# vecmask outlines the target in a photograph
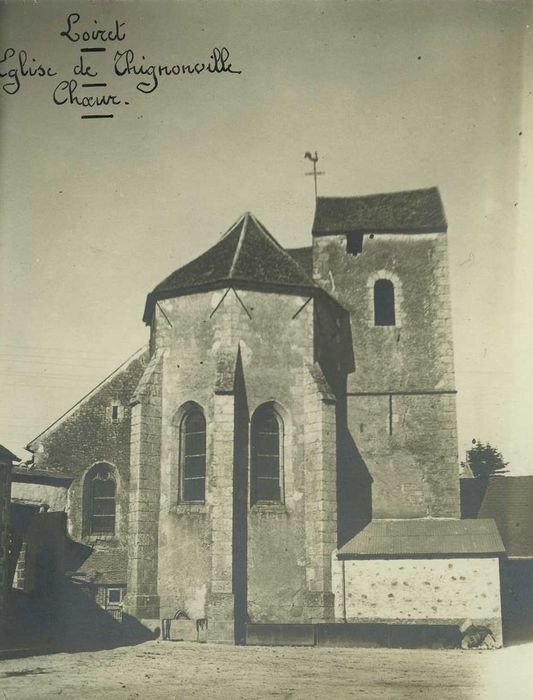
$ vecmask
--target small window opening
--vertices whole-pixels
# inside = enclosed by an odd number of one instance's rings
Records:
[[[347,235],[347,242],[346,249],[347,253],[356,256],[362,252],[363,248],[363,233],[351,233]]]
[[[119,414],[119,409],[118,405],[114,404],[116,405],[112,405],[111,410],[111,418],[113,422],[118,422]]]
[[[123,588],[108,588],[107,593],[107,602],[110,604],[118,604],[122,603],[123,595]]]
[[[394,287],[393,283],[387,279],[378,279],[374,286],[374,313],[376,326],[395,326],[395,310]]]

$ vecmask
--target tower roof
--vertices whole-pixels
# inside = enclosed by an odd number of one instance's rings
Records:
[[[150,322],[155,305],[158,300],[192,292],[232,285],[244,285],[263,289],[269,287],[280,289],[309,291],[317,286],[300,265],[281,246],[260,222],[250,213],[246,211],[230,228],[217,243],[200,256],[174,272],[153,289],[147,298],[143,319],[146,323]]]
[[[317,199],[313,229],[313,236],[330,235],[353,232],[400,233],[446,232],[447,225],[443,207],[438,188],[431,188],[354,197],[321,197]]]

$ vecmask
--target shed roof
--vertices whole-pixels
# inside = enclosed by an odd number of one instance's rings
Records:
[[[438,187],[430,188],[353,197],[321,197],[317,199],[313,229],[313,236],[354,232],[401,233],[445,232],[448,228]]]
[[[311,278],[294,258],[288,254],[253,214],[246,212],[230,228],[215,245],[200,256],[174,272],[154,288],[147,298],[143,320],[149,324],[157,300],[207,288],[242,283],[263,287],[270,286],[278,288],[310,290],[316,286]]]
[[[404,557],[426,555],[462,555],[499,554],[504,552],[504,547],[494,520],[423,519],[411,520],[373,520],[365,528],[338,550],[339,558],[377,557],[388,556]]]
[[[52,469],[46,470],[34,469],[31,463],[28,465],[19,465],[13,469],[12,480],[15,483],[26,483],[50,485],[61,487],[68,486],[72,483],[74,477],[65,470]]]
[[[119,548],[114,548],[110,549],[94,549],[83,563],[78,568],[73,574],[77,578],[82,577],[95,583],[106,584],[125,584],[127,580],[127,553],[125,549]]]
[[[509,558],[533,558],[533,476],[500,476],[492,478],[489,482],[479,510],[478,518],[493,518],[496,522]]]
[[[0,444],[0,463],[9,463],[10,466],[12,462],[17,462],[21,460],[4,446]]]

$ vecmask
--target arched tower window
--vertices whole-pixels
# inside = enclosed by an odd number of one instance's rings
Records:
[[[206,460],[206,422],[202,411],[198,408],[192,408],[186,413],[181,422],[180,431],[180,502],[203,502],[205,498]]]
[[[394,326],[396,321],[395,318],[395,296],[393,283],[388,279],[378,279],[374,285],[374,322],[376,326]]]
[[[270,404],[265,404],[257,409],[252,419],[251,428],[251,503],[278,503],[282,501],[282,463],[283,429],[281,418]]]
[[[110,467],[106,464],[102,463],[95,466],[89,476],[89,534],[94,535],[114,535],[116,522],[116,483]]]

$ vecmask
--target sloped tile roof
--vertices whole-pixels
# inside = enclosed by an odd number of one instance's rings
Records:
[[[492,478],[489,482],[479,510],[478,518],[493,518],[496,522],[502,538],[507,554],[511,558],[533,558],[533,476],[522,476],[518,477],[502,476]]]
[[[436,186],[426,189],[369,195],[356,197],[321,197],[317,199],[313,229],[313,235],[323,235],[356,232],[394,233],[409,232],[446,232],[447,224],[440,195]]]
[[[21,460],[5,447],[2,445],[0,445],[0,462],[12,464],[11,463],[15,461],[17,462]]]
[[[174,272],[164,280],[148,295],[143,320],[149,324],[157,300],[197,290],[224,285],[244,283],[262,287],[269,286],[310,290],[315,287],[314,282],[293,257],[287,253],[258,220],[251,213],[245,213],[224,235],[214,246],[194,260]]]
[[[14,468],[12,474],[12,481],[15,483],[23,483],[44,484],[60,486],[69,486],[72,482],[74,477],[65,470],[50,469],[46,470],[32,468],[31,464],[27,465],[20,465]]]
[[[307,247],[305,247],[290,249],[286,249],[286,252],[296,261],[309,277],[312,277],[313,273],[313,249],[311,245]]]
[[[393,556],[430,555],[500,554],[504,552],[504,547],[494,520],[417,519],[415,520],[373,520],[360,532],[342,547],[337,554],[342,558]]]
[[[144,357],[146,360],[149,356],[148,346],[146,345],[139,349],[79,400],[70,408],[34,438],[26,445],[26,449],[31,452],[35,453],[38,447],[39,439],[44,438],[44,436],[57,428],[67,420],[87,402],[93,398],[104,386],[115,379],[122,372],[128,370],[133,363]],[[67,472],[60,471],[62,473],[69,473],[67,468]],[[31,470],[31,466],[27,469]]]
[[[127,581],[127,551],[122,548],[115,547],[111,548],[95,548],[88,557],[77,569],[73,574],[77,578],[83,578],[91,581],[95,583],[108,584],[125,584]]]

